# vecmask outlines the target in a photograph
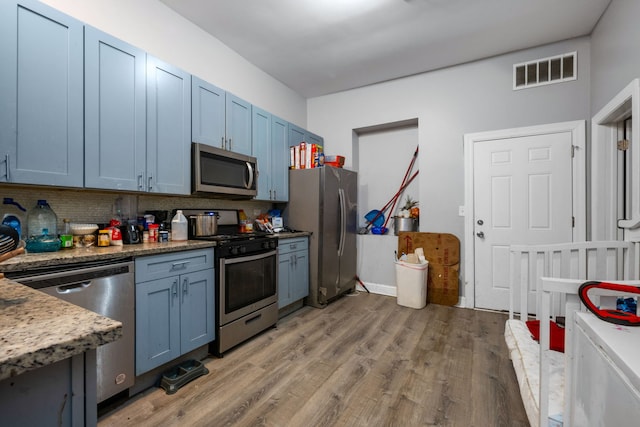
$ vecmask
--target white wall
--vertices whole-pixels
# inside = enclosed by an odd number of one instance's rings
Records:
[[[306,100],[295,92],[250,63],[218,40],[191,23],[157,0],[43,0],[43,2],[79,20],[140,48],[162,60],[180,68],[240,97],[253,104],[300,126],[306,127]]]
[[[308,101],[308,129],[324,137],[326,153],[346,155],[346,167],[352,167],[352,129],[418,117],[419,124],[418,137],[420,147],[419,166],[419,196],[421,212],[420,231],[450,233],[456,235],[464,246],[464,221],[458,214],[458,206],[464,205],[464,179],[463,134],[468,133],[590,118],[590,38],[579,38],[522,51],[331,95],[313,98]],[[512,64],[565,53],[578,51],[578,81],[516,91],[512,91]],[[404,169],[405,164],[388,164],[379,169]],[[465,279],[461,278],[461,290]]]
[[[640,38],[640,2],[636,0],[613,0],[593,32],[592,36],[591,89],[592,93],[591,112],[593,116],[612,98],[635,78],[640,77],[640,46],[638,42]]]

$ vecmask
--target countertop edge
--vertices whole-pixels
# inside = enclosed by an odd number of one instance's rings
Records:
[[[0,381],[54,363],[114,341],[122,337],[122,326],[121,322],[105,317],[3,277],[0,281]]]

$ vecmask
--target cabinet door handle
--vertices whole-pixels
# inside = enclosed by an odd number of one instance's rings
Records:
[[[8,154],[5,155],[6,170],[5,174],[7,182],[10,182],[10,155]]]
[[[152,186],[152,176],[149,176],[148,179],[147,191],[151,191],[153,187]]]
[[[174,262],[172,265],[171,270],[186,269],[188,264],[191,262],[189,261],[184,261],[180,262]]]
[[[229,138],[228,140],[229,144],[227,145],[229,145],[228,149],[231,150],[232,150],[232,138]]]
[[[223,135],[221,138],[221,148],[224,149],[225,147],[225,139]]]
[[[173,308],[175,298],[177,298],[178,294],[178,279],[175,279],[171,287],[172,296],[171,301],[171,305]]]
[[[183,297],[183,302],[188,295],[189,287],[189,283],[188,278],[184,278],[182,287],[183,287],[182,291]]]
[[[143,189],[143,174],[142,171],[139,175],[138,173],[138,189],[141,190]]]
[[[273,200],[277,200],[277,195],[276,191],[278,190],[273,190]]]

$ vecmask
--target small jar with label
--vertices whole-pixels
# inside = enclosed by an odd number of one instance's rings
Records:
[[[110,244],[109,230],[103,229],[105,230],[99,230],[98,238],[97,242],[99,247],[108,247]]]
[[[150,224],[148,225],[149,237],[149,242],[158,242],[159,224]]]
[[[70,220],[66,218],[62,220],[64,225],[63,228],[63,234],[60,235],[61,244],[61,248],[73,248],[74,243],[73,242],[73,235],[71,234],[70,227]]]

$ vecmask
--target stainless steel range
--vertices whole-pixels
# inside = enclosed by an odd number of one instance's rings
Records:
[[[218,215],[217,234],[206,236],[189,236],[193,239],[216,241],[214,260],[216,275],[216,339],[210,347],[210,352],[221,357],[223,353],[264,330],[276,324],[278,317],[277,294],[278,276],[277,270],[278,264],[277,253],[278,239],[266,233],[239,233],[239,218],[238,211],[232,210],[214,210]],[[204,210],[182,210],[187,217],[204,212]]]

